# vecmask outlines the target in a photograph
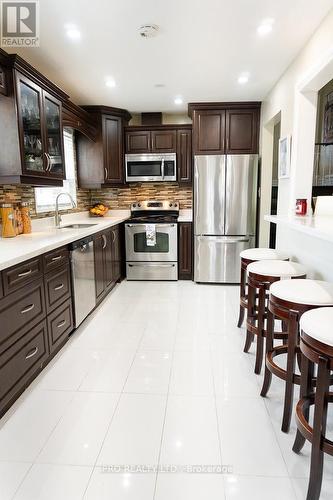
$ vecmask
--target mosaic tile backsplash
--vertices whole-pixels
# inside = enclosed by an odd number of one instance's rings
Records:
[[[159,200],[166,199],[171,199],[180,203],[180,209],[192,208],[192,188],[180,186],[178,183],[136,183],[128,187],[108,188],[97,190],[89,190],[77,189],[77,208],[69,210],[63,213],[76,212],[86,210],[96,201],[101,201],[107,205],[112,209],[129,209],[131,203],[138,200],[153,199]],[[34,187],[30,186],[18,185],[20,186],[8,185],[0,185],[0,203],[4,201],[8,196],[15,202],[25,201],[30,203],[31,209],[31,216],[34,218],[46,217],[52,215],[46,212],[36,214],[35,207]]]

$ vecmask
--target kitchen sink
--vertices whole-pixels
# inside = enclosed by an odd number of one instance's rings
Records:
[[[63,226],[58,229],[81,229],[91,227],[97,225],[96,223],[78,223],[76,224],[71,224],[64,226]]]

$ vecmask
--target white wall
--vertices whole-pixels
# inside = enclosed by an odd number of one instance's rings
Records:
[[[262,186],[260,236],[260,244],[264,246],[268,244],[269,230],[269,224],[263,220],[264,215],[270,213],[270,201],[272,173],[273,139],[273,126],[278,114],[281,113],[281,138],[291,133],[292,141],[291,175],[289,179],[280,179],[279,186],[278,214],[288,214],[293,213],[296,197],[311,199],[317,97],[318,90],[333,78],[333,10],[332,10],[297,57],[264,100],[262,105],[261,128]],[[288,237],[278,229],[277,247],[285,246],[292,235],[288,232]]]

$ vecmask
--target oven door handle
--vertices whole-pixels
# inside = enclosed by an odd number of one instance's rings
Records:
[[[136,264],[129,263],[128,266],[131,267],[140,267],[149,265],[147,266],[149,267],[175,267],[176,264],[174,263],[156,263],[148,262],[150,263],[144,262],[140,263],[136,263]]]
[[[160,227],[165,228],[171,227],[171,228],[175,227],[176,224],[156,224],[152,223],[157,229],[157,227],[162,228]],[[146,224],[142,223],[144,224],[126,224],[126,227],[131,228],[136,227],[134,228],[139,228],[141,226],[145,227]],[[147,223],[148,225],[150,224],[148,223]]]

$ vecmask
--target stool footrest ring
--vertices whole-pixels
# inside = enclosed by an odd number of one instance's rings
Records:
[[[279,366],[273,361],[276,356],[283,354],[287,354],[288,350],[288,346],[286,344],[281,346],[277,346],[271,351],[266,355],[266,365],[269,371],[281,379],[286,381],[287,371]],[[300,375],[293,373],[293,383],[299,385],[300,385]]]
[[[313,429],[305,418],[304,413],[310,406],[315,404],[315,395],[314,393],[309,396],[300,400],[297,404],[296,409],[296,421],[297,427],[300,432],[305,439],[312,443]],[[328,438],[322,437],[322,442],[321,447],[322,451],[328,454],[333,456],[333,441],[329,440]],[[331,391],[328,395],[328,402],[333,404],[333,394]]]

